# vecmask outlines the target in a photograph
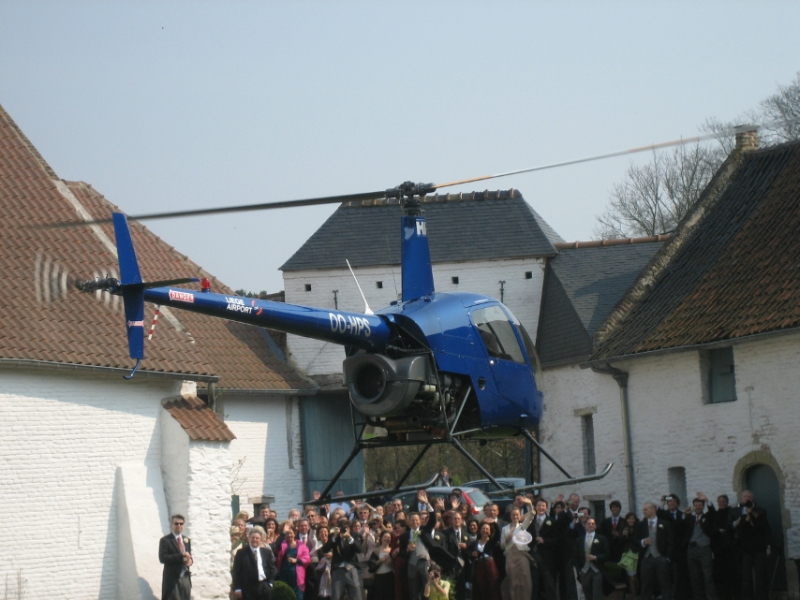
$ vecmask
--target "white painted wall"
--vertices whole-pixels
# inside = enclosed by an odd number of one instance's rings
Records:
[[[524,325],[532,339],[536,339],[545,263],[543,259],[528,258],[511,260],[452,263],[438,263],[433,265],[434,280],[437,291],[465,291],[484,294],[500,299],[500,280],[505,281],[504,302]],[[284,283],[287,303],[329,308],[334,308],[333,290],[338,290],[338,306],[340,310],[363,312],[364,304],[348,268],[340,269],[296,271],[284,272]],[[301,370],[311,375],[340,373],[345,355],[341,346],[300,337],[289,334],[288,345],[291,356]],[[401,288],[400,267],[379,266],[354,269],[368,302],[374,311],[397,299]],[[452,283],[453,276],[460,278],[457,285]],[[533,278],[525,279],[526,272],[531,272]],[[379,280],[384,284],[381,290],[376,285]],[[311,291],[305,291],[306,284],[311,284]]]
[[[231,459],[229,443],[191,440],[186,432],[166,410],[162,410],[162,464],[164,484],[170,514],[183,514],[186,518],[185,534],[192,540],[192,595],[195,600],[228,598],[229,570],[229,529],[231,518],[231,500],[230,481]]]
[[[168,529],[169,515],[164,494],[164,488],[160,471],[138,463],[127,463],[119,466],[117,470],[117,511],[119,544],[118,545],[118,599],[123,600],[154,600],[161,595],[162,565],[153,559],[153,540],[154,534]]]
[[[178,387],[173,381],[141,379],[127,382],[116,376],[108,378],[82,376],[76,373],[57,375],[40,370],[32,371],[0,369],[0,516],[0,585],[4,585],[7,574],[13,590],[19,571],[24,582],[24,592],[28,598],[117,598],[118,536],[116,478],[117,466],[122,463],[137,463],[149,470],[160,470],[161,439],[158,422],[162,398],[176,394]],[[47,516],[47,527],[30,526],[31,515]],[[152,557],[157,564],[159,530],[152,541]],[[46,548],[51,550],[43,560]]]
[[[180,514],[187,516],[188,510],[189,486],[189,480],[187,476],[189,472],[189,436],[178,422],[163,408],[160,415],[162,441],[161,458],[161,466],[164,489],[169,515]],[[187,520],[185,527],[187,534],[191,534],[194,525]]]
[[[793,527],[800,525],[800,445],[796,440],[800,423],[800,335],[793,334],[774,338],[743,342],[734,346],[737,401],[727,403],[703,405],[699,353],[691,351],[641,358],[613,365],[629,373],[629,391],[638,504],[657,500],[668,491],[668,468],[685,467],[688,495],[702,490],[712,497],[725,493],[732,495],[734,490],[733,473],[738,461],[752,451],[768,451],[776,459],[786,479],[784,502]],[[622,459],[622,437],[619,389],[611,377],[572,367],[562,367],[545,371],[545,410],[540,430],[549,450],[570,469],[582,473],[580,417],[574,416],[574,410],[583,406],[596,406],[595,425],[596,454],[599,465],[613,459],[619,462],[607,480],[585,484],[577,489],[583,494],[603,494],[620,500],[627,512],[627,495]],[[560,474],[544,460],[542,466],[543,479],[553,480]],[[571,488],[547,491],[548,496],[571,492]]]
[[[626,487],[623,440],[621,432],[621,410],[617,383],[609,376],[601,376],[588,369],[582,369],[577,366],[564,366],[544,371],[540,387],[544,394],[544,409],[539,431],[542,444],[571,475],[578,477],[585,475],[581,418],[580,414],[596,409],[593,415],[597,469],[602,469],[609,461],[614,463],[611,473],[603,479],[564,489],[547,490],[544,497],[553,498],[559,493],[568,494],[575,490],[582,496],[607,497],[607,502],[614,498],[621,500],[626,513]],[[546,458],[542,457],[541,474],[543,481],[554,481],[565,477]]]
[[[230,574],[229,576],[230,543],[229,530],[231,518],[230,470],[231,460],[228,443],[208,441],[190,441],[189,448],[188,495],[188,508],[187,513],[191,528],[189,532],[192,543],[192,595],[194,600],[228,599],[229,595]]]
[[[249,497],[275,495],[275,502],[272,506],[282,519],[302,501],[303,483],[302,452],[298,401],[294,398],[280,395],[230,395],[224,396],[225,421],[238,438],[230,442],[230,470],[242,459],[244,463],[232,485],[234,492],[240,496],[241,509],[253,514],[253,506],[246,503]]]

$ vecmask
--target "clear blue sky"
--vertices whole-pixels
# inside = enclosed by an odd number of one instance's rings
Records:
[[[128,213],[261,202],[384,189],[406,180],[439,182],[582,157],[692,135],[707,118],[733,119],[793,79],[800,66],[800,3],[796,2],[134,2],[40,2],[5,0],[0,3],[0,101],[62,179],[87,181]],[[150,229],[234,288],[282,290],[279,268],[335,209],[331,206],[238,215],[152,222]],[[516,187],[566,240],[591,239],[596,215],[603,211],[613,184],[621,180],[631,160],[623,158],[479,184],[478,189]]]

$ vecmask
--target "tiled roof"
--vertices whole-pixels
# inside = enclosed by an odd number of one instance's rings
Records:
[[[598,336],[598,349],[593,358],[600,359],[729,340],[757,334],[797,328],[800,323],[800,191],[800,142],[749,152],[734,151],[694,207],[681,223],[675,235],[652,261],[653,268],[636,282]]]
[[[192,440],[215,441],[227,442],[237,438],[220,417],[197,396],[185,396],[169,400],[162,405],[182,427]]]
[[[61,181],[0,106],[0,285],[3,291],[0,306],[0,359],[61,363],[130,370],[134,363],[128,356],[121,298],[104,293],[89,295],[74,290],[73,279],[117,274],[116,258],[91,228],[44,228],[40,226],[79,219],[75,205],[82,205],[91,218],[106,218],[115,207],[86,183]],[[142,362],[142,372],[173,373],[194,377],[220,378],[218,388],[273,389],[296,389],[310,386],[273,354],[259,329],[197,314],[173,311],[175,326],[162,313],[153,340],[145,343],[146,357]],[[175,277],[209,277],[214,291],[231,291],[138,223],[130,223],[144,279],[154,280]],[[100,233],[110,240],[115,239],[111,225],[103,225]],[[146,304],[145,320],[151,322],[155,308]]]
[[[562,240],[527,203],[517,189],[501,191],[474,192],[465,194],[438,194],[425,196],[424,205],[432,263],[448,262],[554,256],[556,252],[553,242]],[[346,258],[354,267],[400,264],[400,218],[402,213],[397,200],[371,201],[343,204],[280,269],[287,271],[335,268],[344,268]]]
[[[592,336],[642,270],[662,245],[655,237],[629,240],[620,240],[611,245],[594,242],[585,242],[557,245],[562,249],[557,257],[549,260],[546,268],[539,328],[537,336],[537,348],[541,362],[545,366],[587,360],[592,354]]]

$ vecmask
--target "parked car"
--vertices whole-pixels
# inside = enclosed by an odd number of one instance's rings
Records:
[[[447,506],[448,496],[456,489],[461,490],[462,496],[462,501],[466,502],[470,509],[470,513],[475,516],[482,512],[483,508],[490,500],[480,489],[469,486],[456,486],[452,487],[433,487],[426,489],[428,499],[432,504],[436,498],[443,498]],[[411,506],[415,503],[417,491],[410,491],[393,496],[392,499],[401,499],[404,509],[408,511]]]
[[[505,514],[507,509],[513,502],[513,493],[509,492],[509,495],[489,496],[490,500],[498,505],[501,518],[506,519]],[[506,477],[495,478],[503,487],[509,490],[526,485],[525,479],[521,478]],[[492,482],[486,479],[467,482],[464,487],[469,487],[476,488],[484,492],[492,492],[497,489]]]

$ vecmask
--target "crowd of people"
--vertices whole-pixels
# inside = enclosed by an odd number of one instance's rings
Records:
[[[340,502],[291,510],[283,522],[265,505],[255,517],[240,512],[231,526],[231,598],[268,599],[275,581],[284,581],[299,599],[397,600],[446,599],[453,593],[460,600],[578,600],[580,588],[585,600],[599,600],[607,593],[623,586],[632,600],[674,599],[717,600],[767,600],[767,564],[771,534],[765,511],[756,504],[751,491],[742,492],[741,503],[734,508],[724,494],[714,502],[700,492],[684,511],[676,495],[663,496],[660,503],[644,503],[641,517],[632,511],[623,516],[618,500],[608,504],[612,515],[598,522],[576,494],[556,497],[551,503],[541,496],[518,494],[502,516],[496,504],[487,504],[476,518],[457,488],[446,498],[430,499],[422,489],[408,508],[399,499],[367,502]]]

